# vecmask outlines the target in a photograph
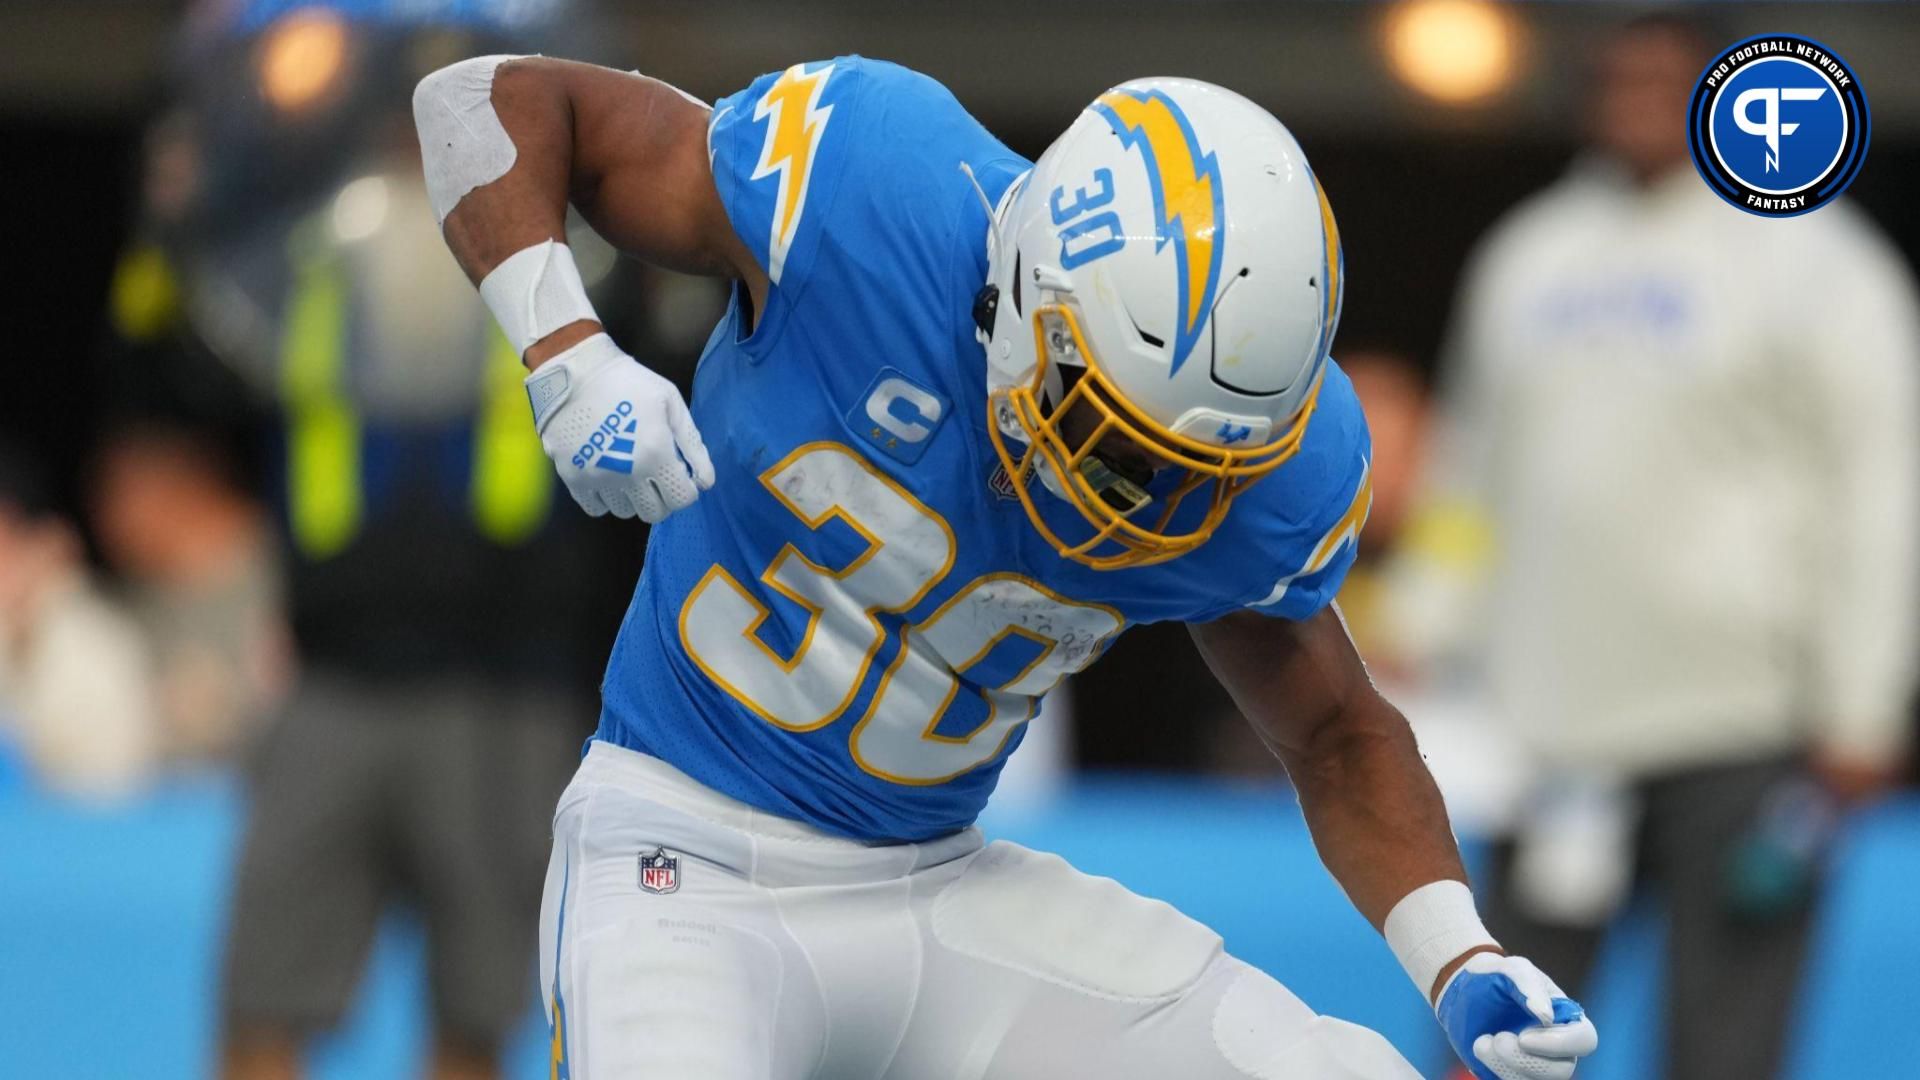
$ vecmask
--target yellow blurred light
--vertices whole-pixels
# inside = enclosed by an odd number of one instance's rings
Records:
[[[171,267],[163,251],[156,245],[143,245],[126,253],[115,268],[110,289],[110,308],[114,327],[124,337],[133,342],[150,342],[170,325],[179,308],[180,299],[178,285]]]
[[[294,12],[277,21],[267,32],[260,48],[259,73],[262,92],[270,104],[283,111],[298,111],[315,102],[335,84],[345,64],[348,40],[347,24],[338,13],[323,8],[306,8]]]
[[[1427,96],[1453,105],[1491,97],[1509,84],[1515,73],[1518,30],[1510,13],[1490,0],[1405,0],[1389,14],[1386,24],[1386,52],[1395,75],[1410,87]]]

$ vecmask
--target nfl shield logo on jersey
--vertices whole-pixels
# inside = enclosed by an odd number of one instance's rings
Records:
[[[989,489],[999,498],[1005,500],[1017,500],[1018,496],[1014,486],[1004,465],[997,463],[988,480]]]
[[[643,852],[639,855],[640,883],[643,890],[651,893],[666,894],[676,892],[679,886],[678,869],[678,857],[668,854],[664,848],[656,848],[651,853]]]

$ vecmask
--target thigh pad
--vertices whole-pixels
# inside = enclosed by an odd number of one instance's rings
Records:
[[[1225,963],[1240,970],[1214,1010],[1212,1029],[1214,1043],[1227,1062],[1251,1080],[1420,1080],[1420,1076],[1382,1035],[1363,1027],[1332,1017],[1315,1014],[1269,975],[1231,958]]]
[[[986,847],[933,903],[933,935],[945,948],[1086,994],[1129,1001],[1171,1000],[1190,989],[1221,949],[1221,939],[1209,929],[1160,901],[1137,896],[1113,880],[1080,873],[1059,857],[998,840]]]

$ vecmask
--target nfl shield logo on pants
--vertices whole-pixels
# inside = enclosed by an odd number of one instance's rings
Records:
[[[639,855],[640,883],[643,890],[651,893],[664,894],[675,892],[679,888],[678,869],[678,858],[667,853],[664,848],[657,848],[650,853],[643,852]]]

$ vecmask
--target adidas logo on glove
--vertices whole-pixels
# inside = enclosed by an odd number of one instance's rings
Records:
[[[542,447],[554,462],[570,494],[587,514],[656,522],[691,503],[714,482],[713,465],[682,396],[672,383],[635,362],[603,333],[595,334],[542,363],[525,381]],[[643,415],[651,426],[644,441],[636,435]]]
[[[597,468],[628,474],[632,473],[634,441],[631,437],[638,425],[632,417],[634,407],[630,400],[622,400],[599,424],[592,434],[577,448],[572,458],[572,464],[577,468],[585,468],[592,462]]]

